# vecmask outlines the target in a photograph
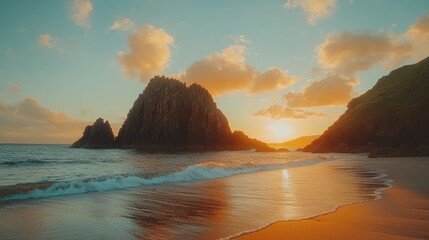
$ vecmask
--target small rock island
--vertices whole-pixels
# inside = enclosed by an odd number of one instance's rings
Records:
[[[209,92],[197,83],[189,86],[177,80],[161,76],[152,78],[144,91],[139,96],[130,110],[125,121],[118,133],[117,137],[113,141],[113,134],[108,121],[104,122],[100,117],[92,126],[86,127],[82,137],[71,146],[75,148],[130,148],[151,151],[210,151],[233,150],[249,150],[253,149],[257,151],[270,152],[275,150],[259,140],[250,138],[241,131],[231,131],[227,119],[217,106]]]
[[[94,124],[86,127],[81,138],[74,143],[71,147],[74,148],[112,148],[116,146],[115,141],[114,135],[112,131],[111,127],[108,121],[104,122],[104,121],[101,117],[94,122]]]

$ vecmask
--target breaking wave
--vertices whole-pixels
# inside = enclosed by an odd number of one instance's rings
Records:
[[[181,169],[177,171],[160,174],[151,174],[151,176],[135,175],[117,175],[68,181],[28,183],[2,187],[0,189],[0,201],[47,198],[49,197],[78,194],[90,192],[101,192],[113,190],[168,183],[175,183],[199,181],[203,180],[227,177],[239,174],[243,174],[261,171],[271,170],[309,165],[324,161],[319,159],[305,161],[286,164],[274,165],[262,165],[256,166],[248,165],[240,167],[227,167],[222,164],[214,164],[216,163],[194,165]]]

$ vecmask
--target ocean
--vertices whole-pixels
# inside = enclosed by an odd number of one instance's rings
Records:
[[[343,205],[379,198],[384,190],[390,186],[390,181],[384,171],[367,163],[364,156],[347,154],[317,154],[298,152],[283,152],[263,153],[251,151],[235,151],[184,153],[148,153],[130,149],[72,149],[67,145],[46,145],[0,144],[0,239],[211,239],[228,238],[259,229],[273,222],[307,218],[333,211]]]

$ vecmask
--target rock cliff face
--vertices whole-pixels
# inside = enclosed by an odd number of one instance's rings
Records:
[[[347,111],[317,139],[303,149],[304,151],[317,152],[374,152],[369,156],[419,156],[427,152],[425,146],[429,146],[429,58],[415,64],[401,67],[393,71],[387,76],[382,77],[375,86],[364,94],[350,101]]]
[[[236,132],[232,133],[226,118],[216,105],[208,91],[197,84],[193,84],[188,87],[182,82],[170,78],[160,77],[155,77],[149,83],[144,91],[138,98],[129,112],[127,118],[119,131],[116,141],[117,145],[123,148],[134,148],[152,151],[195,151],[218,150],[240,150],[255,149],[259,151],[273,151],[274,149],[268,147],[265,143],[249,138],[242,133]]]
[[[90,125],[86,127],[83,133],[83,136],[70,147],[74,148],[112,148],[116,147],[114,140],[114,136],[110,125],[108,121],[104,122],[105,121],[100,118],[95,121],[93,125]]]

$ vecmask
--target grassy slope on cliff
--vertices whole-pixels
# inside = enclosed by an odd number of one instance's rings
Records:
[[[350,101],[348,105],[348,109],[335,123],[326,130],[322,136],[303,149],[304,151],[321,152],[345,152],[364,151],[374,147],[398,147],[405,144],[414,146],[425,145],[429,145],[429,57],[418,63],[401,67],[393,71],[388,75],[383,77],[377,82],[375,86],[364,94]]]

